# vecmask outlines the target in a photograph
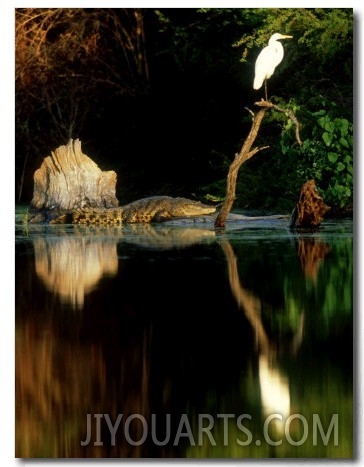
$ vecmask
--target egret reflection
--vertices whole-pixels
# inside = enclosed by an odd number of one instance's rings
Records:
[[[238,304],[243,310],[254,332],[258,353],[258,365],[260,392],[262,411],[265,418],[273,414],[278,414],[282,416],[282,421],[278,419],[273,419],[272,424],[279,433],[284,429],[284,420],[290,415],[291,405],[291,401],[288,378],[279,367],[277,357],[277,352],[276,345],[270,341],[262,321],[261,308],[261,299],[255,295],[241,284],[237,266],[237,258],[231,245],[227,240],[221,240],[221,246],[227,261],[229,281],[233,296]]]
[[[291,408],[291,400],[289,386],[289,379],[279,368],[276,361],[270,359],[270,354],[262,353],[259,357],[259,379],[261,399],[262,409],[265,418],[273,414],[278,414],[282,416],[282,420],[276,418],[272,419],[271,425],[273,425],[278,432],[282,433],[284,430],[284,424],[290,414]]]

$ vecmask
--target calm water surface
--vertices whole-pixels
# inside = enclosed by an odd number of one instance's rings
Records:
[[[207,225],[125,226],[121,228],[94,228],[74,226],[18,226],[16,230],[16,457],[144,457],[153,458],[352,457],[353,451],[353,221],[326,221],[318,232],[292,234],[286,228],[286,220],[229,223],[225,231],[217,233]]]

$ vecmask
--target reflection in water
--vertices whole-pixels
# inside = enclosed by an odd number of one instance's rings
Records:
[[[351,327],[352,323],[352,238],[327,242],[297,237],[298,251],[291,247],[291,238],[262,240],[262,235],[245,239],[242,233],[229,236],[221,233],[214,242],[214,232],[208,230],[154,227],[133,231],[134,225],[124,229],[104,231],[88,229],[86,237],[75,229],[72,234],[57,236],[33,235],[26,241],[34,245],[34,258],[24,246],[17,258],[16,359],[16,456],[21,457],[273,457],[349,457],[352,453]],[[250,428],[254,439],[262,439],[262,420],[274,412],[286,417],[291,413],[303,413],[310,422],[313,413],[319,413],[326,433],[333,412],[339,413],[340,446],[329,444],[294,446],[283,443],[282,447],[252,444],[243,447],[236,444],[236,438],[242,439],[242,432],[229,424],[231,442],[227,447],[223,432],[211,431],[218,444],[216,449],[207,441],[201,446],[184,443],[173,447],[176,422],[187,413],[197,444],[198,436],[194,423],[199,414],[229,414],[252,414]],[[149,437],[142,445],[131,445],[124,436],[124,420],[133,413],[143,416],[151,428],[152,413],[160,419],[157,436],[160,441],[166,438],[163,423],[167,413],[172,415],[172,440],[164,446],[155,444]],[[98,446],[95,425],[88,446],[80,445],[87,437],[86,414],[108,414],[113,423],[121,413],[123,417],[114,446],[104,418],[99,432],[104,444]],[[136,422],[130,426],[131,439],[138,440],[142,435],[142,426]],[[270,425],[274,436],[281,437],[283,422],[274,419]],[[60,314],[67,304],[83,308],[83,313]],[[63,296],[61,303],[44,293],[44,284],[54,295]],[[299,440],[300,431],[291,434]]]
[[[85,295],[93,290],[103,276],[115,276],[118,269],[117,249],[115,240],[97,240],[87,237],[76,237],[67,236],[56,239],[34,238],[35,266],[36,272],[49,290],[59,295],[64,303],[70,304],[75,308],[83,308]]]
[[[35,268],[37,274],[49,291],[58,294],[63,302],[70,304],[75,308],[83,309],[85,295],[91,292],[104,276],[112,277],[117,274],[118,266],[117,243],[120,238],[120,229],[106,229],[101,227],[88,231],[88,236],[61,236],[57,238],[38,237],[33,240],[35,255]],[[158,229],[149,224],[134,224],[126,226],[124,230],[124,237],[125,242],[151,249],[166,250],[176,248],[183,248],[214,237],[214,231],[205,229],[183,228],[174,227]],[[105,238],[105,233],[110,235]],[[104,237],[100,237],[101,232]]]
[[[299,237],[297,241],[297,252],[301,262],[302,268],[306,277],[314,282],[316,281],[319,268],[326,255],[332,250],[326,243],[319,239],[315,238],[311,238]]]
[[[94,393],[99,394],[105,392],[105,367],[102,361],[99,351],[96,347],[84,348],[79,345],[63,346],[52,329],[39,330],[35,323],[28,321],[16,327],[16,457],[54,457],[71,456],[74,451],[74,445],[73,436],[81,429],[78,413],[79,409],[87,410],[87,406],[91,403]]]
[[[279,367],[277,359],[277,352],[276,345],[270,342],[262,322],[261,305],[261,300],[248,290],[242,286],[239,277],[236,257],[232,247],[228,240],[223,239],[220,243],[227,261],[229,282],[233,296],[238,304],[243,310],[253,329],[259,354],[258,365],[262,410],[265,417],[275,414],[282,415],[282,420],[274,418],[271,423],[278,433],[283,433],[285,422],[291,413],[291,399],[289,387],[289,380]],[[319,267],[327,253],[332,249],[319,238],[298,238],[298,254],[305,276],[312,281],[316,280]],[[301,311],[298,326],[292,338],[290,348],[295,354],[302,343],[304,322],[304,311]]]
[[[267,417],[273,414],[278,414],[282,416],[282,421],[276,418],[272,420],[271,424],[274,424],[275,429],[280,432],[283,432],[285,422],[291,413],[290,401],[289,380],[276,365],[277,362],[271,360],[269,354],[262,353],[259,357],[259,377],[262,407],[264,416]]]
[[[141,336],[123,355],[119,363],[122,371],[116,387],[109,384],[110,378],[109,370],[103,349],[99,344],[83,345],[79,343],[67,343],[57,335],[57,331],[50,328],[40,333],[33,323],[29,321],[17,327],[16,339],[16,457],[146,457],[145,446],[130,446],[122,436],[118,440],[118,444],[114,451],[107,453],[93,442],[82,448],[80,442],[86,438],[86,413],[99,414],[108,413],[115,422],[121,407],[125,418],[132,414],[139,414],[148,419],[150,410],[148,401],[149,389],[148,335]],[[130,435],[135,439],[141,439],[141,427],[135,423],[130,430]],[[93,441],[97,441],[97,435],[93,433]]]
[[[259,374],[260,390],[263,413],[267,417],[272,414],[278,414],[283,417],[283,421],[273,420],[276,430],[281,431],[284,427],[284,422],[290,414],[290,401],[289,382],[287,377],[278,369],[276,354],[276,348],[270,343],[262,322],[261,309],[261,300],[246,289],[240,283],[237,265],[237,259],[230,243],[226,240],[222,240],[221,245],[227,261],[229,281],[232,293],[238,304],[243,310],[254,331],[256,344],[257,344],[259,355]]]
[[[185,248],[215,238],[215,232],[212,228],[208,229],[174,226],[170,226],[166,224],[161,225],[143,224],[131,224],[124,227],[123,241],[149,249],[166,250],[177,248]]]

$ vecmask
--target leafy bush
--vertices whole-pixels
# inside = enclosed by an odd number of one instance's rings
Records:
[[[353,182],[353,125],[345,118],[334,117],[326,110],[322,110],[307,114],[302,128],[306,134],[301,148],[292,144],[292,122],[288,122],[283,129],[281,143],[282,154],[289,156],[292,165],[292,157],[297,159],[297,167],[292,179],[298,179],[301,183],[309,179],[315,179],[322,192],[325,201],[335,209],[352,208]],[[296,181],[291,179],[291,183]]]

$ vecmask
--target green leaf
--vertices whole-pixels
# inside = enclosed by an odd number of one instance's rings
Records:
[[[326,116],[325,116],[323,117],[322,117],[318,119],[318,123],[321,127],[325,129],[325,127],[327,123],[329,120],[330,119]]]
[[[348,132],[349,124],[348,120],[344,119],[337,119],[340,125],[340,129],[341,133],[342,136],[346,136]]]
[[[339,141],[342,146],[346,148],[349,148],[349,144],[347,140],[343,137],[341,137]]]
[[[338,154],[333,152],[329,152],[328,155],[328,160],[333,163],[336,163],[337,160],[339,155]]]
[[[334,190],[335,191],[338,193],[336,194],[343,195],[345,191],[345,187],[344,186],[337,183],[335,183]]]
[[[314,116],[320,117],[326,115],[326,111],[323,109],[322,109],[318,111],[313,113]]]
[[[302,147],[303,150],[307,150],[311,145],[312,144],[311,140],[307,139],[305,140],[304,141]]]
[[[326,146],[329,146],[331,144],[332,140],[332,135],[328,134],[330,133],[324,132],[322,136],[323,141],[325,142]]]
[[[335,125],[334,122],[330,121],[328,121],[325,126],[324,128],[327,132],[332,133],[333,133],[335,129]]]
[[[339,162],[337,166],[337,170],[340,172],[344,170],[345,169],[345,165],[341,162]]]

